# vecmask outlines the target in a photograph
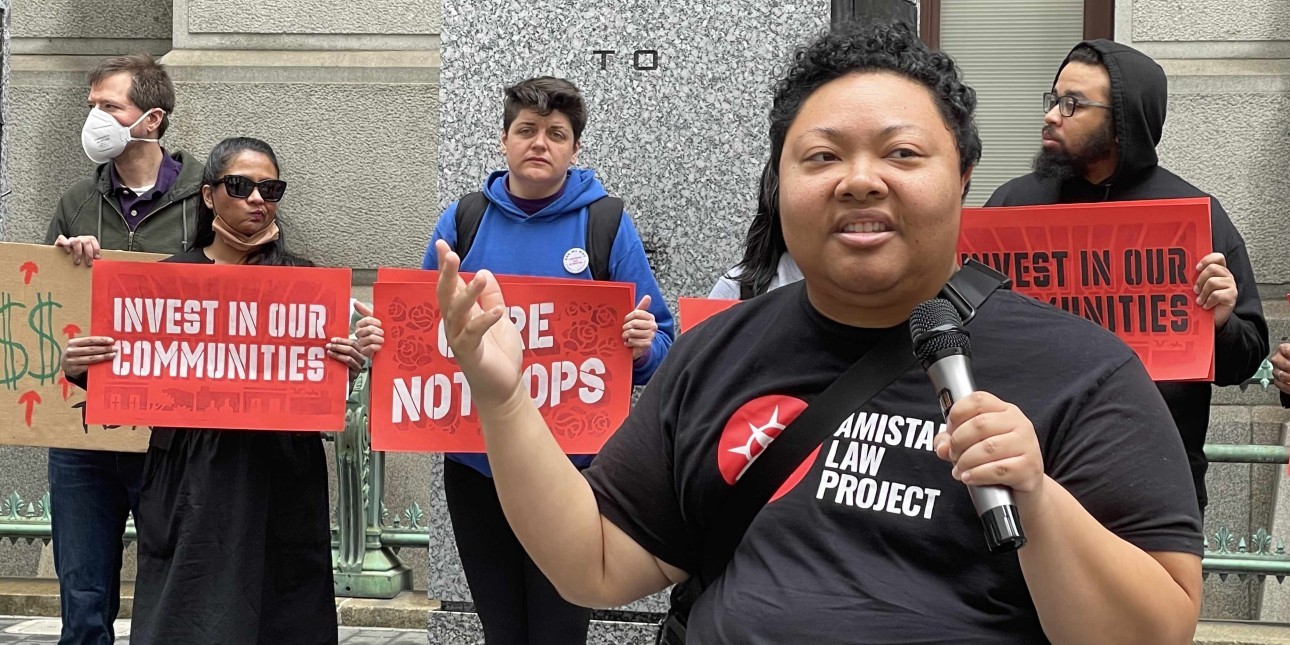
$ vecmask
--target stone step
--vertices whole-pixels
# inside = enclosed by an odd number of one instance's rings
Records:
[[[424,591],[409,591],[389,600],[350,598],[337,598],[338,623],[342,626],[425,630],[428,614],[440,609],[439,601],[428,598]],[[58,583],[56,579],[0,577],[0,616],[56,617],[60,615]],[[119,618],[127,619],[132,616],[133,582],[123,581]]]
[[[1194,641],[1194,645],[1290,645],[1290,624],[1280,623],[1263,623],[1240,621],[1201,621],[1198,625]]]
[[[14,616],[55,617],[60,615],[59,596],[59,588],[57,579],[47,578],[34,578],[0,577],[0,615]],[[132,609],[133,582],[122,581],[122,595],[119,618],[130,618]]]

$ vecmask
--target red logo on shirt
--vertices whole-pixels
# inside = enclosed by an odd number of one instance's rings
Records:
[[[780,395],[770,395],[751,400],[739,408],[726,423],[719,441],[717,457],[718,467],[725,482],[732,485],[739,479],[751,464],[807,406],[805,402],[795,397]],[[819,453],[818,446],[786,481],[770,500],[775,501],[793,488],[803,479]]]

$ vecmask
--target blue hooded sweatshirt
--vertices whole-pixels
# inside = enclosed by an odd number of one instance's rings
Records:
[[[468,254],[462,259],[461,271],[471,272],[486,269],[498,274],[593,279],[590,266],[575,275],[564,269],[564,255],[571,248],[586,249],[588,205],[608,194],[591,169],[572,168],[569,172],[562,192],[556,200],[532,215],[528,215],[513,203],[506,189],[507,171],[498,171],[488,176],[483,189],[489,203]],[[610,255],[610,277],[612,281],[634,283],[636,301],[648,294],[651,298],[650,311],[655,316],[658,330],[649,352],[633,363],[633,385],[644,385],[664,359],[674,339],[674,323],[649,264],[640,238],[629,216],[624,212]],[[457,203],[453,202],[440,217],[422,262],[422,269],[437,269],[436,241],[442,239],[455,248],[457,240],[455,224]],[[487,455],[480,453],[451,453],[446,456],[491,477]],[[570,457],[582,469],[591,463],[592,455]]]

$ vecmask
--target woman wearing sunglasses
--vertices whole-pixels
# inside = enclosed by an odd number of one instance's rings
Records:
[[[145,462],[138,517],[138,565],[130,641],[136,645],[228,643],[251,644],[314,644],[338,642],[331,560],[327,470],[321,437],[313,433],[223,431],[154,428]],[[312,266],[312,262],[288,253],[275,215],[286,188],[270,145],[254,138],[232,138],[215,145],[205,166],[194,249],[164,261],[185,263]],[[68,379],[83,382],[88,365],[112,359],[112,338],[93,337],[69,341],[62,363]],[[326,354],[350,367],[351,378],[361,370],[361,356],[350,339],[331,339]]]

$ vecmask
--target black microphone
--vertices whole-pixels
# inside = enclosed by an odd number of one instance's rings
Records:
[[[970,358],[971,354],[969,334],[964,328],[959,313],[948,300],[935,298],[921,303],[912,310],[909,325],[914,351],[930,377],[946,420],[953,404],[976,390],[971,371]],[[1008,552],[1021,548],[1026,541],[1018,510],[1014,502],[1011,489],[1000,485],[968,486],[973,503],[982,523],[989,551],[997,553]]]

